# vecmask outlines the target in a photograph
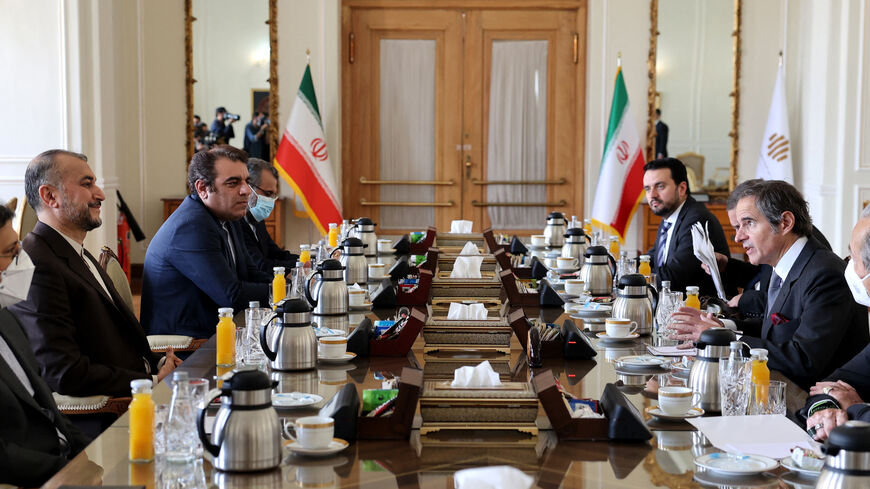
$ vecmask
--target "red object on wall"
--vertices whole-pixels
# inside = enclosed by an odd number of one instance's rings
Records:
[[[117,223],[117,235],[118,239],[117,250],[117,254],[120,263],[127,277],[128,283],[131,279],[130,250],[130,244],[131,232],[130,227],[123,212],[119,212]]]

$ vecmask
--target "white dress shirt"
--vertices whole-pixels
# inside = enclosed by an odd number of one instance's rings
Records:
[[[662,264],[667,262],[669,248],[670,244],[676,225],[677,220],[680,212],[685,203],[685,201],[679,205],[679,207],[666,218],[665,221],[671,224],[667,232],[667,237],[664,244],[665,248],[663,254]]]

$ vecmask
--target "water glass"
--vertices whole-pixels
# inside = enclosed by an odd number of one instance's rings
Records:
[[[234,339],[235,341],[234,350],[235,364],[244,363],[246,360],[247,328],[237,326],[235,330],[235,335]]]
[[[169,408],[169,404],[160,404],[155,406],[154,417],[154,448],[155,456],[165,454],[165,429],[166,421],[168,416]]]
[[[751,360],[743,358],[737,359],[722,359],[719,363],[719,386],[721,410],[722,416],[731,416],[746,415],[749,400],[751,377]]]
[[[765,393],[765,389],[763,385],[751,384],[749,403],[749,414],[755,415],[772,414],[786,415],[786,384],[782,381],[770,380]]]

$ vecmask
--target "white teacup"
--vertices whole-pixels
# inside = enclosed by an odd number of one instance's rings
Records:
[[[688,413],[692,406],[693,396],[692,388],[675,386],[659,387],[658,396],[659,407],[665,414],[674,415],[679,415]]]
[[[629,319],[621,318],[607,318],[605,321],[605,331],[607,336],[616,338],[629,336],[636,331],[638,326],[636,322]]]
[[[393,248],[392,241],[388,239],[377,239],[377,251],[380,253],[393,253]]]
[[[348,289],[348,305],[352,306],[357,307],[361,306],[365,304],[365,299],[367,291],[366,289]]]
[[[318,353],[320,357],[327,358],[339,358],[345,355],[347,348],[347,336],[324,336],[318,339]]]
[[[575,270],[578,266],[578,260],[573,257],[556,257],[556,265],[558,269],[563,270]]]
[[[546,246],[546,237],[543,235],[531,235],[531,244],[534,246]]]
[[[565,279],[564,289],[566,294],[578,296],[584,294],[584,281],[579,279]],[[582,307],[586,304],[581,304]]]
[[[368,266],[368,277],[371,279],[379,279],[385,276],[386,266],[384,263],[369,263]]]
[[[309,416],[285,422],[285,435],[289,438],[295,441],[304,448],[315,449],[327,448],[330,444],[333,438],[334,432],[334,419],[330,417],[316,416]],[[294,427],[295,436],[291,435],[287,428]]]

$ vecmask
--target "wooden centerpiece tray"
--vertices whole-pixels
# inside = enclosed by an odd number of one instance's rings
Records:
[[[444,271],[452,271],[454,266],[455,260],[461,256],[472,256],[470,255],[461,255],[458,253],[449,253],[443,253],[438,256],[437,265],[439,270]],[[491,254],[480,254],[483,258],[481,266],[481,271],[496,271],[496,258]]]
[[[435,351],[459,351],[476,350],[495,351],[510,354],[510,338],[513,332],[505,317],[498,317],[482,320],[450,320],[443,316],[435,316],[430,314],[423,328],[423,335],[425,342],[424,353]]]
[[[438,233],[436,237],[436,245],[443,250],[447,247],[456,247],[460,250],[466,243],[470,241],[477,245],[481,250],[485,245],[483,233]]]
[[[451,429],[472,430],[514,430],[536,435],[537,429],[535,422],[538,411],[538,402],[535,392],[527,382],[506,382],[494,387],[474,388],[452,388],[449,381],[425,381],[423,392],[420,398],[420,411],[423,422],[420,431],[421,435],[441,430]]]
[[[481,271],[481,278],[450,278],[450,271],[438,271],[435,276],[432,282],[432,298],[450,297],[491,298],[499,298],[502,293],[502,285],[495,271]]]

